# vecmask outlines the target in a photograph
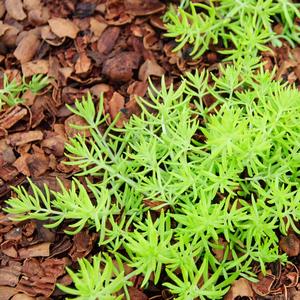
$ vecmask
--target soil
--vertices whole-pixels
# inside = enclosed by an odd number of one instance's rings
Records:
[[[112,121],[121,110],[122,116],[116,125],[122,127],[132,114],[139,114],[136,96],[146,96],[149,75],[155,83],[163,74],[168,84],[178,82],[185,71],[207,68],[216,71],[221,58],[214,47],[195,62],[189,56],[189,46],[178,53],[171,52],[176,42],[163,37],[165,31],[161,18],[169,1],[150,0],[146,1],[136,0],[0,0],[0,88],[3,87],[3,73],[10,79],[22,80],[22,76],[29,77],[35,74],[45,74],[52,78],[50,85],[37,95],[26,93],[23,104],[2,110],[0,116],[0,207],[5,208],[4,201],[14,194],[10,186],[28,185],[28,177],[39,186],[48,185],[51,190],[60,190],[55,177],[61,178],[65,186],[70,185],[72,176],[77,172],[77,168],[65,165],[64,144],[77,132],[69,125],[82,121],[66,108],[66,104],[73,105],[76,98],[80,98],[90,92],[95,99],[103,92],[105,112],[110,114]],[[34,221],[14,222],[0,209],[0,300],[16,299],[65,299],[64,294],[55,287],[55,283],[71,284],[71,280],[65,271],[65,266],[77,267],[76,260],[99,252],[96,233],[86,230],[72,237],[59,230],[44,229],[42,222]],[[237,280],[226,299],[300,299],[298,277],[300,241],[292,234],[280,241],[281,249],[289,254],[293,263],[284,268],[277,264],[270,266],[273,272],[262,280],[247,294],[248,285],[242,280]],[[300,47],[292,49],[284,42],[282,47],[262,55],[268,70],[278,66],[276,78],[300,85]],[[161,285],[151,286],[144,290],[140,288],[141,278],[137,277],[134,286],[130,289],[131,299],[172,299],[171,295]]]

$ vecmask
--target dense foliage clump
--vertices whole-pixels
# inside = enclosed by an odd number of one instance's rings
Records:
[[[299,166],[300,104],[300,93],[296,88],[273,80],[273,74],[267,73],[251,60],[242,60],[220,68],[220,77],[206,72],[187,73],[178,87],[167,87],[163,79],[159,88],[152,84],[149,90],[149,99],[139,99],[142,112],[140,116],[133,116],[123,129],[117,129],[113,123],[104,131],[106,117],[103,117],[103,97],[95,105],[90,95],[75,103],[71,111],[85,120],[87,126],[75,126],[83,132],[71,140],[66,148],[71,164],[81,167],[80,176],[93,176],[93,182],[87,181],[87,189],[76,179],[69,191],[62,187],[62,192],[50,192],[46,187],[44,193],[32,183],[33,194],[29,194],[25,188],[15,188],[16,197],[7,201],[7,212],[16,214],[15,218],[21,220],[32,218],[49,221],[48,227],[56,227],[65,220],[72,220],[68,233],[74,234],[86,226],[93,228],[100,233],[99,243],[104,251],[102,257],[95,258],[93,265],[84,260],[80,264],[81,269],[77,275],[70,271],[75,283],[74,289],[64,289],[80,299],[114,299],[123,292],[128,297],[127,288],[131,277],[140,274],[145,276],[141,286],[146,286],[151,279],[156,284],[163,277],[164,284],[179,299],[219,299],[227,292],[230,284],[239,276],[254,280],[255,276],[252,272],[253,263],[258,263],[264,273],[268,263],[279,260],[284,263],[288,258],[278,248],[278,232],[285,236],[290,228],[299,234],[296,224],[300,217]],[[132,267],[132,272],[126,275],[122,269],[122,263]],[[206,107],[206,96],[214,99],[213,104]],[[98,279],[90,282],[87,272],[95,275]],[[107,266],[100,273],[96,271],[102,263]],[[118,261],[119,268],[111,263],[111,258]],[[89,138],[83,133],[89,130]]]
[[[225,55],[227,60],[250,56],[252,57],[257,55],[259,51],[268,50],[266,44],[270,42],[277,47],[282,44],[280,39],[285,39],[293,46],[300,41],[300,29],[298,25],[294,23],[295,17],[300,17],[299,4],[289,0],[221,0],[205,1],[206,3],[201,3],[183,0],[178,8],[173,6],[164,16],[165,25],[167,30],[166,37],[176,38],[178,44],[173,51],[178,51],[188,44],[192,47],[191,56],[195,59],[200,58],[206,50],[208,50],[211,44],[217,44],[224,49],[219,52]]]

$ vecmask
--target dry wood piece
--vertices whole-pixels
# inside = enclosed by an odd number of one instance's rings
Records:
[[[43,138],[43,133],[39,130],[33,130],[35,131],[30,131],[23,133],[16,133],[9,135],[9,137],[7,139],[9,144],[13,146],[17,146],[24,145],[31,142],[36,141],[42,140]]]
[[[300,241],[295,234],[288,234],[288,236],[282,237],[280,240],[279,244],[282,251],[283,251],[290,257],[298,256],[300,252]]]
[[[247,297],[251,299],[254,299],[254,292],[251,287],[251,283],[247,280],[243,278],[240,278],[233,283],[229,291],[226,295],[224,299],[225,300],[233,300],[237,298],[238,297]]]
[[[93,33],[96,37],[100,37],[106,28],[107,28],[107,24],[105,22],[101,22],[97,19],[93,17],[91,18],[90,19],[90,28]]]
[[[108,103],[110,116],[113,118],[111,119],[115,119],[118,114],[124,106],[125,105],[125,101],[123,96],[116,92],[114,92],[112,97],[109,101]],[[121,127],[123,126],[123,122],[122,118],[119,118],[116,124],[117,127]]]
[[[14,19],[20,21],[25,19],[26,17],[26,15],[23,9],[23,4],[21,0],[5,0],[5,7],[7,11],[8,14]]]
[[[18,251],[20,258],[24,258],[37,257],[48,257],[50,254],[50,244],[52,243],[47,242],[39,244],[30,246],[26,248],[22,248]]]
[[[82,258],[89,254],[92,249],[96,239],[97,235],[95,234],[91,235],[86,231],[81,231],[80,233],[76,234],[73,238],[73,242],[74,242],[73,246],[69,252],[69,254],[73,261],[76,261],[78,258]]]
[[[140,0],[127,0],[129,1],[124,1],[125,7],[128,13],[135,16],[143,16],[155,14],[164,11],[166,7],[166,5],[157,0],[150,0],[146,1]]]
[[[257,283],[252,283],[252,289],[253,289],[255,293],[261,296],[266,296],[270,294],[272,286],[275,280],[276,279],[274,275],[270,274],[265,275],[267,276],[261,276],[261,277]]]
[[[12,299],[10,298],[18,292],[16,288],[12,287],[4,286],[0,286],[0,300],[7,300]]]
[[[8,145],[4,139],[3,139],[1,140],[0,141],[0,166],[2,166],[8,164],[12,164],[16,159],[15,155],[11,146]]]
[[[21,264],[17,262],[11,262],[8,266],[0,268],[0,285],[16,286],[19,280],[19,277],[21,273]]]
[[[0,17],[1,19],[4,15],[6,11],[5,4],[4,5],[4,0],[0,0]]]
[[[32,297],[22,293],[19,293],[15,295],[10,299],[13,300],[34,300],[37,298]]]
[[[50,13],[48,9],[46,7],[42,7],[28,11],[28,20],[31,24],[36,25],[42,25],[47,24],[48,21],[50,17]]]
[[[15,106],[9,109],[1,115],[0,116],[0,127],[5,129],[9,129],[24,117],[26,116],[28,112],[26,108],[18,106]]]
[[[40,59],[42,60],[38,60],[27,62],[22,64],[22,72],[25,77],[28,77],[37,74],[47,74],[49,70],[49,64],[48,60],[44,60]]]
[[[5,181],[8,182],[14,179],[15,179],[19,172],[18,171],[15,167],[11,166],[2,166],[0,169],[0,178]]]
[[[48,153],[53,153],[56,157],[60,157],[63,156],[64,152],[64,149],[66,140],[65,136],[64,136],[50,132],[47,137],[44,139],[43,140],[41,144],[42,148]]]
[[[21,155],[13,164],[14,167],[21,173],[27,176],[30,176],[30,171],[27,164],[27,160],[31,155],[27,153],[23,153],[25,154],[21,154]]]
[[[103,71],[102,69],[103,74],[113,81],[128,81],[132,78],[134,69],[138,69],[140,62],[141,57],[140,57],[139,53],[138,53],[131,51],[126,51],[119,54],[118,54],[112,58],[105,61],[103,65]]]
[[[149,299],[143,292],[138,289],[134,287],[129,287],[128,290],[130,297],[130,299],[141,300],[147,300]]]
[[[13,258],[17,258],[18,257],[18,253],[16,249],[16,247],[17,241],[13,240],[7,240],[1,244],[1,252],[8,256]]]
[[[30,61],[35,55],[40,45],[40,43],[39,39],[35,34],[29,33],[23,37],[23,38],[18,45],[15,51],[14,50],[14,55],[22,64]]]
[[[48,170],[50,161],[50,158],[44,154],[45,153],[41,150],[42,151],[37,151],[32,155],[31,155],[26,159],[26,163],[28,167],[29,173],[30,171],[31,176],[36,177],[38,177],[42,175]]]
[[[115,27],[111,26],[112,27],[108,27],[102,34],[99,39],[97,43],[97,49],[99,53],[104,54],[108,54],[113,48],[120,34],[120,30],[121,31],[119,27]]]
[[[53,33],[59,37],[61,38],[64,37],[68,37],[74,39],[75,39],[79,30],[78,26],[75,25],[72,21],[68,19],[58,18],[53,18],[48,21],[48,22]]]
[[[165,74],[165,70],[154,61],[150,60],[146,60],[140,68],[139,73],[139,79],[142,81],[146,81],[151,75],[155,76],[160,77]]]
[[[65,260],[61,259],[46,259],[45,261],[41,262],[35,258],[26,259],[22,268],[22,272],[24,275],[19,282],[17,286],[17,290],[25,293],[30,296],[34,297],[41,294],[46,297],[50,297],[55,288],[55,284],[58,277],[64,274],[65,270],[64,269],[66,264]]]
[[[91,61],[89,57],[87,56],[85,52],[81,52],[76,62],[75,67],[75,72],[76,74],[80,74],[88,72],[91,67]]]

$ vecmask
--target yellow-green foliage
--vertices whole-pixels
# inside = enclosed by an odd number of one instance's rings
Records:
[[[210,44],[218,44],[223,45],[225,49],[219,52],[226,55],[228,60],[235,59],[241,57],[256,56],[259,51],[267,50],[266,43],[271,42],[275,45],[281,45],[280,38],[286,39],[292,45],[300,42],[300,29],[298,25],[294,24],[294,17],[300,17],[299,5],[289,0],[216,0],[204,1],[209,4],[200,3],[184,0],[178,8],[171,6],[164,17],[165,25],[167,29],[166,37],[175,38],[178,44],[173,51],[181,50],[185,45],[190,44],[192,48],[190,55],[195,59],[201,57],[204,52],[209,49]],[[273,27],[277,23],[281,23],[283,27],[281,34],[276,34]]]
[[[100,232],[99,245],[112,257],[116,257],[133,268],[133,272],[126,276],[120,271],[104,271],[100,274],[93,269],[92,276],[100,276],[103,289],[111,292],[109,296],[113,297],[118,289],[124,289],[129,278],[138,274],[144,274],[143,286],[147,285],[151,277],[157,284],[162,273],[167,274],[169,279],[163,283],[179,299],[219,299],[223,297],[232,282],[239,276],[253,279],[255,275],[251,271],[251,262],[258,262],[265,273],[267,263],[279,260],[286,261],[287,257],[279,252],[277,231],[285,235],[290,227],[299,234],[296,223],[300,218],[299,168],[300,162],[300,93],[297,89],[272,80],[273,75],[261,70],[253,72],[252,60],[221,67],[222,76],[218,78],[204,72],[185,75],[176,91],[171,85],[168,89],[162,79],[160,90],[151,85],[149,94],[150,100],[139,99],[143,114],[132,117],[124,129],[116,129],[113,123],[103,134],[98,127],[103,123],[103,98],[95,105],[90,95],[75,104],[75,108],[69,109],[86,120],[87,125],[79,128],[90,131],[90,138],[80,135],[71,140],[66,148],[72,164],[81,167],[81,176],[93,176],[96,183],[87,182],[93,201],[80,182],[75,180],[69,191],[63,188],[62,192],[44,193],[32,183],[33,192],[31,196],[25,188],[15,188],[16,197],[8,200],[6,210],[20,220],[33,218],[49,221],[48,227],[54,227],[66,220],[70,220],[75,233],[87,226]],[[81,299],[102,299],[102,292],[95,286],[91,287],[93,298],[85,298],[80,295],[89,293],[86,287],[91,279],[83,274],[93,267],[83,260],[79,274],[71,276],[76,280],[74,290],[62,289]],[[216,100],[214,106],[206,107],[202,101],[205,94],[212,94]],[[219,261],[214,254],[214,250],[224,248],[224,257]],[[143,203],[146,198],[158,214],[150,216],[151,208]],[[208,76],[212,76],[213,86],[208,84]],[[222,247],[220,240],[226,241]],[[200,277],[204,283],[199,285]]]

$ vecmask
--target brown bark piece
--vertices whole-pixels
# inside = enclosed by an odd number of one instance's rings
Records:
[[[13,164],[13,165],[18,171],[26,176],[30,176],[30,171],[27,164],[27,160],[31,155],[27,153],[23,153]]]
[[[256,294],[260,295],[261,296],[266,296],[270,293],[271,289],[272,286],[275,280],[275,277],[276,276],[267,274],[267,275],[261,278],[258,282],[254,283],[252,283],[252,288]]]
[[[56,157],[60,157],[64,155],[65,144],[67,140],[66,139],[64,136],[57,134],[53,134],[52,132],[50,136],[50,134],[42,141],[41,146],[47,153],[53,153]]]
[[[3,253],[8,256],[13,258],[17,258],[18,256],[18,254],[15,247],[16,245],[16,241],[12,240],[7,240],[1,244],[1,249],[2,253]]]
[[[22,270],[25,276],[21,278],[17,286],[17,290],[25,293],[30,296],[34,297],[40,294],[46,297],[50,297],[54,290],[57,278],[65,273],[65,269],[66,261],[62,259],[47,259],[41,263],[36,258],[30,258],[25,260]]]
[[[25,237],[29,237],[32,236],[36,229],[36,227],[37,227],[35,222],[31,221],[27,222],[29,223],[26,223],[22,229],[22,233]]]
[[[75,72],[76,74],[80,74],[88,72],[91,67],[91,59],[87,56],[85,52],[81,52],[76,62],[75,67]]]
[[[165,10],[166,5],[157,0],[149,0],[145,1],[141,0],[126,0],[128,1],[124,1],[126,12],[134,16],[144,16],[153,14],[161,12]]]
[[[91,19],[90,17],[90,29],[96,37],[100,37],[104,31],[107,27],[107,24],[96,19],[97,18],[92,17]]]
[[[53,46],[60,46],[64,42],[66,38],[65,37],[61,38],[60,38],[52,32],[50,26],[43,26],[41,29],[41,38],[47,42],[49,44]],[[49,20],[48,21],[49,23]]]
[[[34,130],[36,131],[31,131],[19,133],[20,132],[9,135],[7,139],[10,145],[14,146],[18,146],[26,144],[31,142],[38,141],[43,139],[43,133],[39,130]]]
[[[145,82],[138,81],[134,81],[131,85],[128,86],[127,93],[131,95],[136,95],[142,97],[144,97],[146,94],[148,88],[148,84]]]
[[[23,5],[21,0],[5,0],[5,7],[7,11],[8,14],[14,19],[20,21],[25,19],[26,17],[26,15],[23,9]]]
[[[10,29],[10,25],[9,25],[5,23],[2,22],[4,21],[0,21],[0,37],[4,35],[6,32],[7,31]]]
[[[108,54],[113,48],[120,34],[120,29],[119,27],[115,27],[111,26],[113,27],[108,27],[102,34],[99,39],[97,45],[97,49],[100,54]]]
[[[0,127],[5,128],[3,129],[8,129],[10,128],[26,116],[28,112],[27,109],[19,106],[14,106],[6,111],[4,114],[0,115]]]
[[[237,298],[238,297],[247,297],[252,298],[254,297],[254,293],[251,287],[251,283],[247,280],[243,278],[240,278],[233,283],[229,291],[225,296],[224,300],[233,300]]]
[[[16,245],[16,243],[19,243],[22,239],[22,233],[19,227],[14,227],[4,235],[4,238],[8,243],[9,242],[13,243],[9,245]],[[4,246],[2,245],[6,243],[5,242],[1,245],[2,246]],[[8,247],[9,243],[7,245]]]
[[[139,66],[140,59],[140,55],[138,53],[131,51],[125,51],[119,54],[118,54],[112,58],[105,61],[103,65],[103,71],[102,69],[103,74],[113,81],[121,81],[125,82],[130,80],[131,78],[132,80],[133,73],[133,69],[137,69]]]
[[[52,243],[46,242],[44,243],[43,243],[27,247],[28,248],[22,248],[18,251],[19,253],[20,258],[25,259],[23,258],[38,257],[48,257],[50,254],[50,244]]]
[[[128,290],[130,297],[130,299],[141,300],[148,300],[149,298],[141,291],[134,287],[129,287]]]
[[[15,264],[11,264],[8,266],[0,268],[0,286],[2,285],[13,286],[11,287],[16,286],[19,280],[19,277],[21,273],[21,264],[19,263],[13,263]]]
[[[22,293],[23,294],[19,293],[15,295],[10,299],[13,300],[36,300],[36,298],[32,297]]]
[[[16,159],[15,155],[12,148],[12,147],[8,145],[4,139],[3,139],[1,140],[0,141],[0,167],[1,165],[12,164]]]
[[[94,12],[96,8],[96,3],[80,2],[76,5],[76,8],[74,14],[76,17],[81,18],[85,18],[93,15]]]
[[[123,108],[125,104],[125,100],[123,96],[116,92],[114,92],[112,98],[110,99],[108,103],[109,107],[109,112],[112,119],[115,119],[118,114],[122,108]]]
[[[31,33],[27,33],[29,34],[25,35],[18,45],[15,51],[14,50],[14,55],[22,64],[30,61],[35,55],[40,45],[40,41],[36,35]]]
[[[17,292],[16,288],[12,287],[4,286],[0,286],[0,300],[7,300],[11,299],[11,297],[17,293]]]
[[[66,236],[64,236],[62,240],[58,243],[55,243],[52,248],[51,251],[51,257],[64,253],[65,253],[72,247],[72,243],[68,237]]]
[[[64,37],[68,37],[72,39],[75,39],[79,30],[78,26],[75,25],[72,21],[68,19],[58,18],[53,18],[48,21],[48,22],[53,33],[59,37],[61,38]]]
[[[48,21],[50,17],[50,13],[47,7],[42,7],[32,10],[30,10],[28,14],[28,20],[31,24],[39,26],[42,25],[47,24]]]
[[[69,253],[69,254],[73,261],[77,261],[78,258],[82,258],[89,254],[93,247],[95,240],[95,236],[93,236],[89,235],[87,231],[81,231],[73,237],[73,241],[74,243],[72,248]]]
[[[40,8],[41,6],[41,1],[39,0],[23,0],[23,3],[26,10],[29,11]]]
[[[52,176],[41,176],[41,177],[33,179],[33,183],[37,185],[39,188],[43,190],[45,184],[50,190],[57,192],[61,192],[61,187],[58,182],[57,178]],[[59,179],[62,183],[65,188],[68,189],[71,187],[71,181],[61,176]]]
[[[282,251],[283,251],[290,257],[298,256],[300,252],[300,241],[295,234],[288,234],[288,236],[282,237],[280,240],[279,245]]]
[[[1,19],[4,15],[6,11],[5,4],[4,5],[4,0],[0,0],[0,17]]]
[[[34,177],[38,177],[44,174],[47,170],[48,169],[50,160],[48,156],[46,156],[43,152],[41,153],[36,153],[32,155],[30,155],[26,161],[30,174]]]
[[[22,64],[22,72],[25,77],[28,77],[37,74],[47,74],[49,70],[49,64],[48,60],[40,59],[42,60],[38,60],[27,62]]]
[[[7,182],[11,181],[17,176],[19,172],[18,171],[15,167],[11,166],[4,166],[0,168],[0,178],[5,181]]]
[[[165,74],[165,70],[154,61],[150,60],[146,60],[140,68],[139,73],[139,79],[144,82],[147,81],[147,80],[151,75],[159,77],[163,76]]]
[[[0,33],[1,41],[0,45],[5,45],[8,47],[15,47],[16,45],[17,36],[20,31],[17,27],[8,25],[2,23],[4,22],[0,21]]]

